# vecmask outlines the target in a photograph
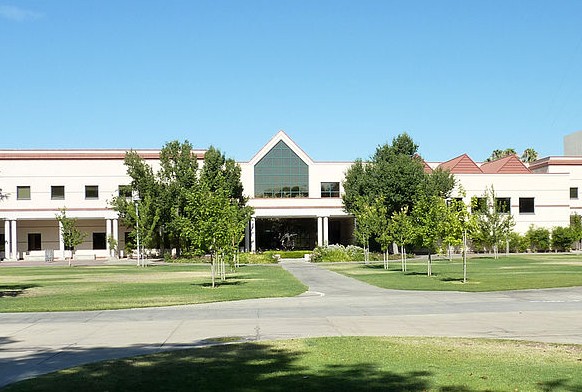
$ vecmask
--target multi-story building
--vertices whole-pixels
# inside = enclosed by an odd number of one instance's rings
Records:
[[[124,250],[129,230],[121,225],[109,202],[130,182],[124,163],[125,150],[5,150],[0,152],[0,186],[9,198],[0,201],[0,219],[5,221],[0,227],[0,258],[13,259],[43,258],[45,249],[54,252],[54,258],[63,258],[66,253],[56,216],[65,207],[68,216],[78,218],[78,227],[88,235],[77,251],[87,257],[108,257],[111,253],[108,237],[115,239],[119,248]],[[352,242],[354,219],[344,211],[341,199],[343,176],[352,162],[318,162],[313,160],[285,133],[280,131],[249,161],[240,163],[244,192],[255,212],[249,224],[245,240],[245,249],[252,251],[276,247],[285,239],[300,248],[312,248],[316,245]],[[523,233],[532,225],[550,228],[568,225],[570,215],[582,209],[577,190],[582,183],[582,157],[547,157],[526,166],[513,156],[489,163],[477,163],[465,154],[446,162],[426,164],[426,171],[441,167],[452,171],[458,182],[457,192],[464,189],[466,204],[474,197],[481,197],[488,187],[493,187],[496,195],[515,218],[516,230]],[[156,169],[159,164],[159,150],[137,150],[139,154]],[[202,165],[204,150],[195,150],[196,157]],[[281,238],[286,233],[294,233],[290,238]]]

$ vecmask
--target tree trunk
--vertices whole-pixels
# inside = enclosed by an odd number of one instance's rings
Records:
[[[427,266],[427,274],[429,277],[432,276],[432,255],[429,250]]]
[[[215,262],[216,258],[215,255],[212,255],[211,258],[211,274],[212,288],[215,288]]]
[[[406,249],[403,245],[402,247],[402,251],[404,256],[404,270],[406,273],[407,269],[407,258]]]
[[[405,260],[404,262],[405,253],[404,253],[405,251],[403,247],[401,247],[401,269],[403,273],[405,270]]]

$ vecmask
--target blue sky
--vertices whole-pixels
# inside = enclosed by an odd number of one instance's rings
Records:
[[[446,160],[466,152],[476,160],[484,160],[493,149],[511,147],[519,151],[532,146],[543,156],[562,154],[563,135],[582,129],[582,0],[394,1],[290,0],[184,1],[120,1],[0,0],[0,149],[43,148],[160,148],[167,140],[188,140],[201,149],[213,144],[239,161],[249,160],[280,128],[286,131],[313,159],[345,161],[369,157],[377,146],[407,131],[420,146],[420,153],[429,161]]]

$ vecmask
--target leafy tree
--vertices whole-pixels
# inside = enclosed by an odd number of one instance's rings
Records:
[[[486,160],[486,162],[489,162],[497,160],[505,157],[511,155],[516,155],[517,153],[515,149],[511,148],[507,148],[503,150],[499,149],[495,149],[491,154]]]
[[[376,199],[373,208],[376,215],[372,217],[372,229],[376,235],[376,239],[380,245],[383,252],[384,269],[388,269],[388,263],[389,247],[393,240],[390,226],[391,222],[386,210],[386,206],[383,204],[381,199]]]
[[[579,250],[580,248],[580,243],[582,240],[582,216],[581,216],[576,213],[575,213],[570,216],[570,227],[573,241],[576,243],[576,249]]]
[[[65,208],[62,208],[60,214],[56,214],[56,220],[60,223],[61,229],[61,234],[65,248],[71,249],[71,258],[68,259],[68,265],[71,266],[71,260],[74,256],[75,248],[83,242],[85,237],[86,237],[86,233],[80,231],[77,227],[77,219],[75,218],[67,217]]]
[[[427,275],[432,276],[432,256],[441,244],[446,231],[448,214],[446,201],[440,197],[432,195],[423,195],[416,203],[412,211],[412,218],[416,240],[417,244],[428,251],[427,268]]]
[[[548,229],[544,228],[537,228],[531,225],[525,235],[528,241],[529,246],[531,251],[536,252],[547,252],[550,248],[550,233]]]
[[[353,214],[358,205],[360,198],[365,197],[371,199],[372,197],[372,190],[370,182],[370,174],[369,165],[365,165],[361,159],[356,159],[356,161],[347,169],[343,183],[344,189],[344,193],[342,197],[345,211]]]
[[[475,212],[475,227],[473,231],[473,238],[480,242],[486,247],[493,251],[495,259],[498,259],[498,250],[500,245],[508,240],[509,235],[515,223],[511,214],[502,212],[502,206],[496,200],[496,196],[493,187],[486,189],[482,199],[485,204]],[[473,208],[475,209],[477,200],[473,200]]]
[[[528,245],[528,241],[526,237],[519,234],[519,233],[515,232],[511,232],[509,236],[509,247],[511,252],[518,253],[522,253],[527,251]]]
[[[553,227],[551,234],[551,246],[553,250],[562,252],[570,250],[574,241],[573,237],[574,237],[573,233],[570,227]]]
[[[401,210],[392,214],[389,225],[389,230],[390,236],[400,248],[401,260],[401,268],[403,272],[407,270],[406,261],[406,245],[411,244],[414,240],[414,230],[411,217],[409,215],[407,206],[402,208]]]
[[[530,163],[536,161],[538,158],[538,154],[536,150],[532,148],[526,148],[522,154],[520,158],[521,161],[526,163]]]
[[[239,165],[231,158],[226,158],[224,154],[219,150],[212,146],[205,152],[204,160],[204,164],[201,171],[201,181],[205,181],[208,185],[211,191],[215,191],[220,188],[225,190],[227,194],[230,198],[236,199],[242,204],[246,203],[246,200],[243,196],[243,186],[240,178],[241,170]]]
[[[366,199],[362,197],[356,200],[356,206],[353,213],[356,220],[356,224],[354,234],[358,241],[364,249],[364,260],[366,264],[369,262],[369,244],[370,239],[374,233],[377,222],[377,214],[378,216],[377,206]]]

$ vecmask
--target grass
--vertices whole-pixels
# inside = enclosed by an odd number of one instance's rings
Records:
[[[188,390],[211,391],[412,391],[469,392],[502,391],[582,391],[582,346],[491,340],[427,338],[337,337],[223,345],[190,350],[176,351],[93,364],[61,371],[7,386],[5,392],[82,390],[87,392],[96,391],[177,391]]]
[[[177,264],[152,266],[145,268],[138,268],[134,266],[40,267],[6,267],[0,269],[0,312],[76,311],[82,310],[122,309],[127,308],[165,306],[269,297],[295,296],[308,289],[290,274],[278,266],[241,266],[236,272],[227,274],[227,280],[214,289],[210,287],[210,266]]]
[[[432,277],[426,277],[426,260],[409,262],[407,272],[402,272],[399,260],[391,262],[388,270],[384,270],[382,264],[326,264],[325,268],[382,288],[410,290],[449,291],[470,291],[474,292],[548,288],[582,286],[582,256],[567,254],[549,254],[545,255],[512,255],[495,260],[491,257],[476,257],[468,259],[468,282],[464,285],[463,278],[462,260],[458,258],[451,262],[447,259],[433,260]]]

